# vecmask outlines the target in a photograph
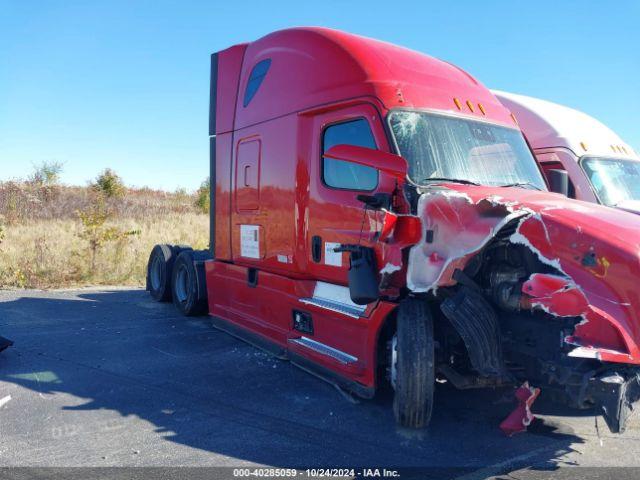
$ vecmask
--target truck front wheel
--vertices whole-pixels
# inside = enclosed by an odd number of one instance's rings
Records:
[[[414,298],[407,298],[401,302],[398,308],[396,333],[392,340],[391,359],[391,379],[395,392],[393,406],[396,422],[401,426],[411,428],[424,428],[429,424],[432,412],[435,383],[433,325],[433,320],[427,301]]]

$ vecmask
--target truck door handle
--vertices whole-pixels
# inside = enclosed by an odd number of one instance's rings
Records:
[[[322,241],[321,237],[316,235],[312,237],[312,258],[314,262],[318,263],[321,261],[322,247]]]
[[[250,165],[245,165],[244,170],[244,185],[245,187],[249,187],[250,186],[248,182],[248,171],[250,167]]]

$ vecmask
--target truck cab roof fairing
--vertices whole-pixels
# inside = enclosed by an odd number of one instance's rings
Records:
[[[584,155],[607,156],[640,160],[631,147],[624,142],[616,133],[596,119],[580,111],[555,103],[540,99],[522,95],[492,90],[493,94],[515,115],[533,149],[539,149],[555,147],[569,148],[578,158]],[[625,148],[613,150],[612,146]]]
[[[380,41],[325,28],[304,27],[277,31],[247,45],[243,60],[236,104],[236,129],[288,114],[327,104],[360,97],[377,97],[386,109],[398,107],[412,107],[427,108],[474,116],[513,126],[509,111],[500,104],[488,90],[467,73],[455,66],[421,53]],[[271,66],[258,92],[246,108],[242,103],[250,72],[257,63],[266,59],[271,59]]]

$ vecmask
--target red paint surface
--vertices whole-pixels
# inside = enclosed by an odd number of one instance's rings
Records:
[[[218,53],[218,73],[217,93],[216,116],[216,134],[231,132],[234,128],[235,111],[238,88],[238,79],[242,65],[244,55],[247,45],[245,44],[239,44]]]
[[[586,321],[577,326],[569,341],[576,345],[596,348],[602,360],[640,364],[640,321],[638,307],[640,300],[636,279],[640,277],[640,223],[634,215],[593,204],[573,201],[557,194],[512,188],[496,188],[450,185],[451,189],[466,195],[469,199],[466,203],[460,200],[454,210],[444,212],[438,221],[442,225],[465,225],[458,230],[465,233],[465,238],[475,235],[481,239],[490,229],[486,222],[497,224],[499,219],[492,219],[480,214],[487,199],[499,200],[500,204],[507,205],[513,213],[523,212],[528,216],[519,224],[517,241],[526,241],[543,261],[560,268],[563,278],[551,275],[535,275],[525,284],[524,293],[532,297],[531,302],[559,316],[583,316]],[[438,282],[439,285],[452,284],[453,269],[447,268]],[[460,260],[454,257],[452,264],[458,267],[465,264],[470,255],[466,255]],[[434,204],[450,205],[445,196]],[[593,255],[593,261],[584,262],[585,256]],[[456,246],[448,242],[446,247],[450,250]]]
[[[247,283],[247,268],[218,261],[205,262],[208,297],[211,315],[224,319],[292,352],[307,357],[322,366],[371,388],[376,387],[376,345],[380,327],[388,315],[396,306],[392,303],[380,301],[370,305],[361,318],[355,318],[301,302],[301,299],[311,297],[315,282],[290,279],[281,275],[264,272],[259,273],[257,287],[250,287]],[[298,338],[303,334],[293,329],[292,316],[293,309],[309,312],[313,317],[315,332],[310,337],[357,358],[356,363],[344,365],[330,357],[318,354],[288,341],[293,338]]]
[[[240,81],[240,92],[244,92],[251,69],[262,60],[270,58],[273,63],[261,89],[247,108],[242,107],[242,94],[238,96],[237,105],[236,128],[241,128],[273,118],[348,99],[367,97],[381,101],[384,109],[415,106],[445,110],[493,120],[510,125],[514,124],[509,112],[490,92],[467,73],[455,66],[424,54],[384,42],[325,28],[304,27],[277,31],[249,44],[245,52]],[[477,107],[472,112],[465,103],[468,99],[475,105],[482,103],[487,115],[483,115]],[[462,100],[461,112],[454,103],[453,96]]]

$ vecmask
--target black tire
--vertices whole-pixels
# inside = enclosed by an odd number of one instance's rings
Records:
[[[165,302],[171,300],[171,288],[170,284],[171,278],[171,270],[175,259],[173,249],[167,244],[154,245],[150,255],[147,267],[147,275],[146,288],[154,299],[161,302]]]
[[[435,384],[433,321],[428,303],[424,300],[413,298],[407,298],[400,303],[397,316],[395,378],[395,392],[393,406],[394,414],[396,421],[400,426],[419,429],[428,426],[432,413]]]
[[[179,254],[173,267],[172,284],[172,289],[173,303],[182,314],[186,316],[197,316],[207,313],[208,309],[208,305],[206,292],[203,261],[209,258],[207,251],[198,251],[186,250]]]
[[[171,285],[172,271],[176,257],[184,250],[191,250],[189,246],[179,245],[158,244],[154,246],[150,255],[147,267],[146,288],[154,299],[161,302],[166,302],[171,301],[172,297]]]

